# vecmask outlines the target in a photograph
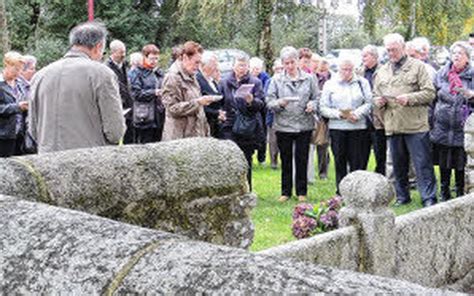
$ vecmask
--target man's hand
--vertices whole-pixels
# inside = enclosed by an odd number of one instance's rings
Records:
[[[396,101],[399,105],[403,106],[407,106],[409,101],[408,97],[405,95],[400,95],[396,97]]]
[[[285,99],[278,99],[278,105],[279,103],[280,107],[285,108],[289,103],[289,101]]]
[[[252,94],[248,94],[245,98],[246,103],[249,104],[253,101],[254,98]]]
[[[213,102],[214,100],[212,96],[203,96],[201,97],[196,100],[199,104],[203,106],[207,106]]]
[[[306,106],[305,112],[310,113],[314,112],[314,106],[313,102],[308,102]]]
[[[386,105],[388,101],[386,98],[382,97],[375,97],[374,100],[375,105],[380,108]]]
[[[19,105],[20,110],[24,112],[28,110],[29,103],[27,102],[29,101],[22,101],[18,103]]]
[[[227,118],[226,117],[226,111],[220,110],[219,109],[218,120],[221,122],[225,122]]]

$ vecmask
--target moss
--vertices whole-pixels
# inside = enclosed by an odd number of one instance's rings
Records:
[[[245,194],[245,187],[240,184],[239,185],[229,186],[223,186],[215,187],[209,186],[205,187],[195,188],[191,191],[182,194],[182,198],[187,201],[205,197],[224,196],[234,194],[237,192],[241,194]]]
[[[37,199],[38,201],[53,205],[57,205],[56,204],[49,191],[45,180],[41,173],[37,170],[35,168],[33,164],[25,159],[19,158],[12,158],[11,160],[19,164],[26,169],[31,176],[32,176],[35,181],[37,189]]]

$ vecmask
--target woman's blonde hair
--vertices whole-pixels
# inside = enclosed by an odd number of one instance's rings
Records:
[[[25,60],[23,56],[19,53],[15,51],[10,51],[4,54],[3,61],[4,67],[11,66],[15,66],[26,63],[25,62]]]

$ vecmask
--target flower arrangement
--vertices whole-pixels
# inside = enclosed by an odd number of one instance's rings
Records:
[[[335,229],[338,227],[339,217],[339,211],[343,205],[343,199],[339,196],[335,196],[327,201],[323,201],[315,205],[304,203],[299,204],[295,207],[292,218],[293,218],[292,231],[293,235],[298,239],[306,238],[314,235]]]

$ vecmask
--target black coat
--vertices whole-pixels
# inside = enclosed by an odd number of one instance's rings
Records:
[[[144,124],[146,125],[135,126],[135,127],[144,129],[153,128],[160,128],[163,126],[165,117],[165,109],[161,99],[161,97],[156,96],[156,89],[162,87],[164,77],[164,73],[159,69],[155,70],[147,69],[140,67],[136,70],[136,75],[131,82],[131,89],[132,97],[134,101],[146,102],[152,102],[155,106],[155,122]]]
[[[221,124],[221,133],[220,137],[226,139],[232,139],[240,145],[251,145],[258,147],[263,141],[264,137],[263,120],[260,112],[264,107],[264,93],[261,81],[257,78],[253,77],[248,74],[244,76],[242,80],[238,82],[233,72],[222,79],[219,85],[219,88],[224,97],[223,101],[223,109],[226,113],[226,121]],[[248,138],[245,139],[237,137],[232,134],[232,128],[235,121],[237,110],[250,114],[255,115],[257,119],[257,130],[254,137],[250,139]],[[247,104],[244,98],[234,97],[235,91],[243,84],[255,84],[251,92],[254,98],[254,100],[249,104]]]
[[[0,139],[15,139],[17,135],[16,132],[17,116],[21,111],[15,97],[11,91],[11,87],[4,81],[0,81]]]
[[[223,107],[223,100],[219,100],[221,101],[214,102],[209,105],[204,107],[205,114],[211,129],[211,134],[213,137],[217,137],[218,129],[218,118],[219,112]],[[207,79],[203,75],[201,71],[196,74],[196,78],[199,84],[201,91],[201,95],[221,95],[221,94],[218,88],[218,85],[214,83],[216,91],[211,87]]]
[[[472,104],[460,94],[453,95],[449,91],[448,73],[452,63],[448,63],[437,74],[434,82],[437,92],[437,96],[435,102],[431,120],[433,125],[430,135],[431,141],[437,144],[454,147],[464,147],[464,123],[463,108],[468,108],[470,112],[473,108]],[[474,90],[474,68],[469,65],[466,69],[459,74],[461,80],[464,88]]]
[[[124,110],[130,108],[132,108],[133,101],[131,96],[129,83],[127,75],[127,67],[125,63],[122,64],[122,67],[116,66],[118,65],[114,63],[111,58],[109,58],[106,63],[106,64],[116,75],[118,79],[119,85],[120,94],[122,102],[122,106]]]

